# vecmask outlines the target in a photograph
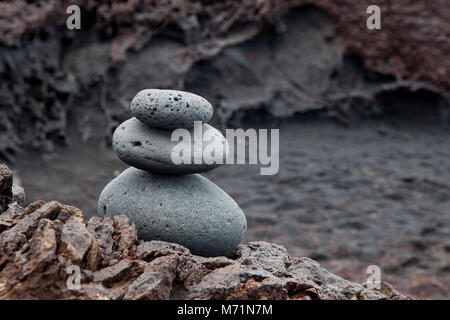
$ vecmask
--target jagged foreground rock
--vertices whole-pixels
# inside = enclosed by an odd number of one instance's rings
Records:
[[[8,209],[0,215],[0,299],[403,299],[408,298],[392,288],[389,284],[383,283],[381,290],[371,290],[343,279],[325,270],[316,262],[308,258],[290,257],[285,248],[280,245],[262,242],[252,242],[245,245],[240,245],[231,258],[221,257],[207,258],[193,255],[184,246],[160,241],[143,242],[138,240],[135,226],[123,215],[107,218],[93,217],[87,223],[83,222],[83,214],[79,209],[56,202],[36,201],[24,209],[16,202],[6,203]],[[67,285],[67,266],[78,265],[81,271],[81,289],[70,290]],[[0,174],[0,181],[12,181],[10,170],[3,170]],[[11,186],[0,191],[11,193]]]

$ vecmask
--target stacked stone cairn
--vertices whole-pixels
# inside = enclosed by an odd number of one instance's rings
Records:
[[[192,144],[191,161],[187,163],[175,164],[172,160],[171,153],[179,142],[170,140],[174,129],[184,128],[194,137],[194,121],[201,121],[203,136],[207,131],[209,136],[215,139],[202,140],[204,150],[209,143],[213,143],[212,149],[227,152],[227,142],[223,135],[216,129],[206,123],[213,116],[213,107],[206,99],[191,93],[173,90],[146,89],[139,92],[130,103],[130,111],[134,117],[120,124],[113,134],[113,148],[119,158],[131,166],[109,183],[101,193],[98,203],[98,215],[111,217],[118,214],[125,214],[135,223],[140,240],[160,240],[182,244],[190,249],[192,253],[204,256],[213,256],[230,255],[242,240],[247,227],[246,219],[241,209],[230,196],[216,185],[198,173],[214,169],[220,165],[212,162],[208,155],[203,154],[200,160],[194,159],[198,145],[194,143],[194,139],[190,139]]]

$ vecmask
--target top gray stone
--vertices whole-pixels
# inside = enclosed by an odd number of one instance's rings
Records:
[[[199,96],[188,92],[173,90],[146,89],[139,92],[133,99],[130,104],[130,109],[133,116],[149,126],[164,129],[169,129],[184,128],[189,129],[194,127],[194,121],[199,121],[206,122],[210,120],[213,114],[213,107],[207,100]]]

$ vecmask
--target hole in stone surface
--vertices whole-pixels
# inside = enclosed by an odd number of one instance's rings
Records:
[[[107,207],[104,205],[103,208],[103,213],[106,214]]]
[[[142,142],[137,141],[133,141],[135,142],[132,142],[132,145],[136,147],[139,146],[143,145],[140,143]]]

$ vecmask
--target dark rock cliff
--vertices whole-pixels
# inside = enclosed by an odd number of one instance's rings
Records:
[[[242,117],[240,110],[263,110],[273,117],[290,117],[293,113],[330,108],[333,115],[345,116],[354,105],[365,112],[373,112],[381,94],[405,90],[409,92],[424,91],[448,104],[444,94],[449,89],[450,69],[447,54],[450,50],[449,8],[445,0],[433,1],[378,1],[382,11],[382,30],[367,30],[366,25],[368,1],[345,0],[339,1],[322,0],[206,1],[180,0],[154,1],[30,1],[19,0],[0,2],[0,157],[12,161],[14,154],[25,148],[36,147],[51,153],[54,143],[70,143],[69,126],[76,122],[83,140],[98,136],[107,137],[122,118],[130,100],[137,90],[149,87],[185,89],[202,94],[214,102],[221,121]],[[66,9],[69,4],[79,4],[82,9],[82,30],[68,30],[65,25],[67,16]],[[361,63],[347,63],[346,54],[357,56]]]

